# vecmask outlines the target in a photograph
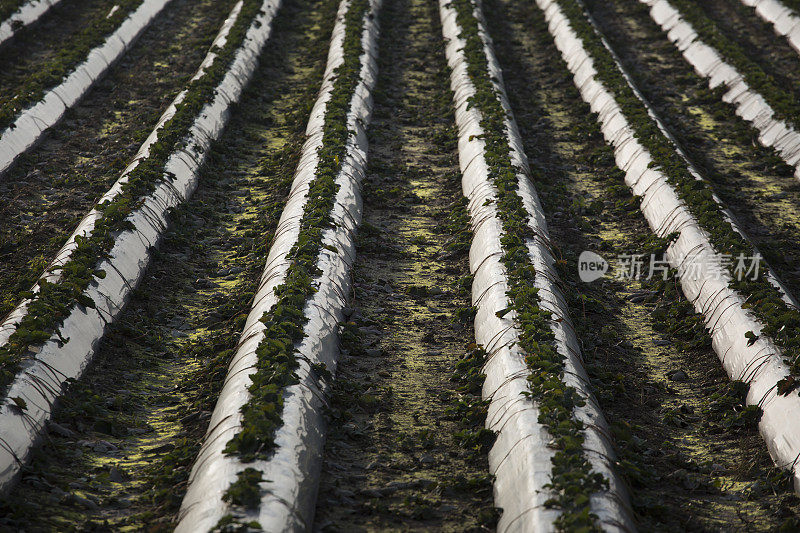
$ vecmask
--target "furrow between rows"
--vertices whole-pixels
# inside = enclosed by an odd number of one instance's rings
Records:
[[[0,22],[0,45],[14,36],[19,29],[34,23],[47,14],[52,7],[58,4],[62,0],[28,0],[23,3],[5,19]]]
[[[596,45],[589,54],[585,48],[585,40],[592,30],[581,29],[583,37],[578,37],[573,27],[583,16],[581,10],[573,9],[567,17],[561,7],[565,2],[538,1],[548,20],[551,33],[575,77],[575,82],[585,99],[597,113],[607,140],[614,148],[618,165],[626,172],[626,181],[635,194],[642,196],[641,209],[653,229],[662,236],[677,232],[677,237],[667,249],[667,256],[679,274],[683,291],[699,313],[703,314],[717,352],[730,377],[743,380],[750,385],[747,403],[758,406],[764,411],[759,426],[776,463],[793,470],[798,447],[797,432],[791,413],[799,407],[798,396],[779,394],[780,384],[790,373],[777,345],[763,333],[765,326],[744,305],[746,296],[732,287],[731,277],[710,239],[708,231],[702,227],[659,167],[652,167],[652,154],[633,136],[640,124],[631,125],[614,95],[601,82],[595,66],[599,52]],[[606,62],[601,68],[610,68]]]
[[[6,172],[16,159],[40,140],[43,134],[63,117],[66,111],[74,106],[106,72],[110,66],[120,58],[136,40],[145,29],[163,10],[170,0],[144,0],[103,43],[89,51],[85,59],[77,65],[71,67],[69,74],[54,87],[46,87],[47,92],[30,107],[26,106],[19,114],[9,115],[0,137],[0,175]]]
[[[19,305],[3,324],[3,369],[6,404],[2,407],[2,489],[8,490],[39,436],[66,381],[79,377],[89,362],[108,325],[117,317],[144,274],[152,249],[159,241],[167,225],[167,211],[183,202],[196,188],[198,170],[212,141],[219,136],[228,118],[230,106],[237,101],[256,65],[258,56],[269,35],[277,5],[270,2],[250,6],[239,2],[218,34],[216,44],[185,93],[180,94],[142,148],[140,154],[106,196],[84,220],[58,256],[54,268],[45,273],[28,300]]]
[[[340,332],[342,350],[326,413],[327,435],[313,530],[327,531],[384,530],[400,527],[409,530],[476,531],[493,529],[499,514],[493,502],[487,455],[495,435],[485,427],[486,407],[481,397],[485,351],[474,343],[468,253],[471,236],[468,217],[460,187],[456,131],[437,1],[425,0],[393,0],[383,2],[374,116],[370,128],[369,161],[363,190],[364,216],[356,247],[357,257],[353,269],[353,291]]]

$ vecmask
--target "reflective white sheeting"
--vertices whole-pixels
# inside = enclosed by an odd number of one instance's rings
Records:
[[[168,210],[186,200],[196,188],[198,170],[212,142],[220,135],[228,117],[231,105],[238,100],[257,63],[257,58],[270,33],[271,23],[281,0],[265,0],[262,11],[250,27],[244,41],[219,87],[223,88],[196,118],[183,146],[170,157],[165,166],[165,174],[173,174],[175,179],[163,181],[129,218],[134,229],[124,231],[118,237],[107,259],[98,267],[106,272],[105,279],[95,279],[85,293],[95,302],[96,309],[75,308],[59,329],[60,335],[69,341],[61,345],[56,334],[42,345],[34,348],[36,355],[24,360],[21,371],[11,385],[7,397],[22,397],[28,406],[22,415],[7,402],[0,409],[0,493],[9,489],[49,418],[53,402],[60,395],[65,380],[79,377],[91,359],[108,323],[117,316],[143,275],[149,261],[151,248],[158,240],[166,227]],[[166,111],[135,159],[101,201],[116,196],[131,169],[146,156],[162,124],[175,113],[175,104],[183,98],[183,92]],[[75,247],[75,236],[90,233],[99,215],[94,208],[83,220],[58,255],[52,266],[58,267],[66,262]],[[0,328],[0,343],[5,343],[27,311],[27,301],[19,305]],[[214,43],[223,45],[229,30],[241,7],[241,0],[231,12]],[[57,271],[44,274],[43,278],[55,283],[61,274]],[[202,65],[208,66],[208,57]]]
[[[344,321],[343,311],[350,288],[349,270],[355,258],[355,231],[361,219],[362,206],[360,187],[366,168],[367,144],[366,130],[372,111],[371,91],[376,80],[379,0],[372,0],[370,12],[364,19],[360,81],[351,100],[347,120],[348,130],[356,132],[348,138],[342,169],[336,180],[339,187],[332,214],[335,226],[323,231],[323,243],[332,247],[321,249],[318,267],[321,271],[318,289],[305,306],[304,312],[309,321],[304,328],[305,338],[297,345],[299,368],[295,371],[300,383],[287,387],[284,393],[283,424],[275,434],[275,454],[269,459],[243,463],[235,456],[225,456],[223,451],[227,443],[242,427],[241,407],[251,399],[248,390],[257,361],[256,350],[264,335],[264,326],[260,319],[278,301],[273,290],[283,282],[290,263],[286,256],[297,240],[309,188],[314,179],[323,136],[324,116],[333,86],[335,69],[344,61],[342,44],[345,32],[344,18],[349,6],[349,0],[342,0],[332,35],[324,80],[306,129],[306,138],[287,203],[283,211],[254,302],[209,424],[209,428],[191,473],[188,489],[181,506],[176,533],[207,531],[229,512],[245,521],[257,520],[265,532],[310,530],[313,521],[325,433],[325,424],[322,409],[328,385],[314,374],[310,365],[323,363],[333,374],[338,356],[338,324]],[[246,467],[263,472],[261,505],[257,510],[235,509],[222,500],[223,494]]]
[[[491,399],[486,426],[499,434],[489,456],[490,472],[496,476],[494,488],[495,505],[503,509],[497,531],[552,531],[559,511],[545,508],[545,501],[553,495],[544,485],[550,483],[553,451],[548,445],[552,438],[538,420],[538,407],[522,394],[530,390],[526,379],[530,372],[518,343],[518,334],[513,311],[500,318],[495,313],[508,308],[506,271],[500,260],[502,228],[495,206],[496,191],[489,180],[478,110],[468,106],[468,99],[476,92],[467,72],[456,12],[446,0],[440,0],[440,12],[448,62],[451,68],[451,87],[454,92],[455,115],[459,133],[459,156],[464,196],[468,199],[474,234],[470,252],[470,264],[473,275],[472,300],[477,309],[475,324],[476,341],[485,347],[489,355],[485,368],[484,398]],[[529,256],[537,271],[536,280],[542,307],[552,312],[555,319],[551,324],[559,353],[565,356],[565,384],[575,388],[586,400],[586,406],[575,409],[575,416],[586,424],[584,451],[593,468],[609,481],[609,491],[592,495],[591,506],[604,529],[611,531],[634,530],[633,521],[625,490],[611,469],[614,456],[606,423],[589,389],[577,339],[568,316],[566,303],[559,289],[543,211],[530,180],[530,171],[514,118],[507,118],[506,125],[512,161],[519,170],[519,189],[531,226],[537,237],[528,241]],[[476,9],[490,73],[509,117],[511,112],[502,83],[502,75],[485,28],[481,12]]]
[[[678,271],[683,292],[696,310],[703,315],[712,340],[712,345],[731,379],[740,379],[750,384],[747,404],[761,406],[764,412],[759,428],[776,463],[793,470],[796,491],[800,485],[800,467],[795,462],[800,450],[800,396],[777,396],[774,385],[789,373],[779,350],[769,338],[760,335],[763,327],[749,311],[743,308],[745,298],[729,287],[730,277],[719,256],[710,243],[708,234],[703,230],[662,173],[656,168],[649,168],[652,161],[648,151],[639,143],[612,95],[597,78],[593,62],[557,4],[554,0],[537,0],[538,6],[543,10],[557,47],[566,61],[583,98],[599,116],[600,126],[606,140],[614,148],[617,165],[625,172],[625,180],[634,193],[642,197],[641,210],[654,232],[662,236],[678,231],[680,237],[667,249],[667,259]],[[750,330],[759,337],[750,347],[744,334]]]
[[[14,35],[20,28],[31,24],[40,18],[52,7],[58,4],[62,0],[30,0],[18,8],[9,18],[4,21],[0,22],[0,45]]]

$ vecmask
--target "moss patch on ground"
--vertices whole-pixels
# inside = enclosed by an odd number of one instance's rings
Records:
[[[796,520],[798,505],[790,485],[774,469],[754,422],[758,414],[742,405],[741,384],[732,384],[722,370],[700,319],[672,281],[664,286],[609,277],[587,284],[578,280],[577,257],[584,250],[594,251],[613,263],[618,254],[660,253],[665,243],[647,236],[651,233],[604,140],[594,117],[574,86],[571,74],[558,56],[541,11],[533,3],[508,0],[488,0],[485,10],[530,161],[542,170],[534,176],[547,216],[552,237],[559,245],[560,272],[596,398],[612,426],[620,473],[628,485],[639,529],[664,531],[739,527],[743,529],[772,530]],[[652,48],[639,45],[640,54],[646,55]]]
[[[342,350],[328,412],[328,432],[314,528],[324,531],[387,530],[479,531],[493,528],[497,518],[486,456],[495,434],[485,429],[486,403],[481,398],[483,350],[473,344],[468,251],[471,240],[470,221],[460,189],[456,133],[436,0],[386,0],[382,7],[379,76],[375,92],[374,120],[370,128],[369,166],[364,186],[364,221],[358,235],[353,297],[349,305],[347,322],[341,326]]]
[[[118,323],[113,326],[87,373],[65,396],[53,420],[74,434],[60,434],[52,430],[43,448],[2,512],[6,527],[19,530],[55,530],[105,528],[140,531],[145,523],[155,531],[170,531],[195,459],[261,274],[271,238],[283,208],[304,139],[304,130],[325,64],[329,37],[337,5],[336,1],[287,0],[276,18],[276,29],[261,58],[260,64],[222,139],[212,148],[197,190],[190,202],[173,212],[173,227],[156,255],[147,276]]]

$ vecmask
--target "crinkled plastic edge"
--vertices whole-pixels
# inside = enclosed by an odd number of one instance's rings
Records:
[[[9,39],[22,27],[27,26],[37,21],[49,11],[54,6],[58,4],[62,0],[31,0],[21,5],[7,20],[0,22],[0,46]]]
[[[711,47],[702,42],[693,27],[683,19],[679,11],[666,0],[638,0],[642,3],[650,7],[650,16],[667,34],[668,39],[676,46],[686,60],[700,76],[707,78],[711,90],[723,85],[729,90],[722,96],[723,101],[734,105],[738,116],[752,124],[759,133],[759,141],[766,147],[774,148],[785,162],[795,168],[794,176],[800,180],[800,134],[784,121],[775,117],[775,112],[760,94],[748,86],[743,77],[733,66],[728,63]]]
[[[459,157],[464,195],[468,199],[474,234],[470,252],[470,264],[473,275],[472,300],[477,309],[475,324],[476,341],[485,347],[489,356],[485,365],[484,398],[491,400],[486,426],[499,434],[489,455],[490,471],[495,477],[495,504],[503,509],[497,531],[552,531],[559,512],[544,505],[552,495],[545,486],[550,482],[553,452],[549,446],[551,438],[546,428],[539,423],[537,405],[522,394],[530,390],[526,378],[530,372],[517,342],[518,334],[512,312],[501,318],[495,314],[508,307],[506,271],[500,260],[502,227],[496,211],[496,192],[488,177],[479,111],[467,104],[475,90],[467,71],[456,13],[447,0],[440,0],[440,12],[448,62],[451,68],[451,87],[454,92],[455,113],[459,136]],[[575,416],[586,425],[584,451],[594,471],[601,473],[609,481],[609,491],[591,495],[591,507],[605,530],[629,531],[635,529],[626,490],[613,471],[614,453],[608,426],[591,392],[583,365],[578,341],[568,315],[566,302],[559,288],[543,210],[531,183],[529,167],[502,83],[502,72],[496,59],[480,12],[476,10],[490,71],[507,114],[506,129],[513,163],[520,169],[518,194],[522,197],[535,238],[528,241],[529,254],[537,272],[536,282],[543,308],[553,313],[552,330],[555,335],[559,353],[566,357],[564,383],[575,388],[586,401],[586,406],[575,409]]]
[[[574,0],[584,7],[584,14],[615,63],[617,68],[636,97],[642,103],[651,119],[655,122],[660,131],[672,145],[675,151],[683,160],[693,178],[699,181],[705,181],[700,172],[658,115],[654,108],[638,88],[617,54],[603,35],[596,21],[585,7],[582,0]],[[732,229],[742,237],[753,249],[755,253],[760,253],[745,230],[741,226],[731,210],[727,208],[717,194],[712,191],[712,198],[719,208],[724,219],[731,225]],[[777,289],[785,303],[796,308],[800,307],[794,297],[786,288],[771,268],[767,263],[766,268],[767,281]]]
[[[106,328],[122,310],[131,292],[139,283],[149,262],[151,249],[155,246],[166,228],[168,211],[187,199],[196,188],[198,171],[212,142],[219,137],[227,121],[231,105],[238,101],[256,66],[259,54],[270,34],[272,20],[281,0],[265,0],[260,14],[256,17],[224,78],[220,83],[213,101],[205,106],[194,122],[184,145],[170,157],[165,166],[165,175],[171,174],[175,179],[163,181],[129,218],[134,228],[120,233],[108,257],[98,267],[106,272],[106,278],[94,280],[85,293],[96,304],[94,309],[76,305],[59,329],[59,335],[53,335],[45,344],[31,349],[36,354],[22,362],[22,369],[12,383],[6,397],[21,397],[28,406],[23,412],[7,402],[0,407],[0,494],[9,489],[38,439],[67,380],[79,377],[89,363]],[[115,196],[132,168],[146,156],[161,127],[175,112],[174,105],[184,97],[182,92],[167,110],[140,150],[139,155],[103,199]],[[88,235],[98,217],[97,210],[93,208],[59,254],[55,264],[64,265],[75,246],[75,235]],[[214,42],[219,45],[224,44],[228,32],[241,8],[241,0],[234,8]],[[18,322],[27,310],[27,301],[15,310],[12,319]],[[16,325],[4,325],[2,341],[6,341]],[[59,342],[59,336],[69,340],[65,343]],[[209,65],[208,56],[202,65]]]
[[[781,3],[779,0],[740,0],[744,5],[754,8],[757,14],[764,20],[773,25],[775,33],[786,38],[793,49],[800,55],[800,18],[795,11]]]
[[[227,443],[241,428],[241,409],[249,400],[250,375],[257,363],[256,349],[263,338],[264,325],[259,319],[277,302],[273,289],[282,284],[289,266],[287,254],[297,240],[308,190],[314,178],[322,141],[325,111],[334,82],[333,72],[343,61],[344,20],[350,0],[342,0],[332,35],[324,81],[306,128],[307,140],[304,144],[287,203],[283,211],[254,302],[209,424],[209,428],[191,473],[188,489],[181,507],[177,532],[209,531],[229,512],[246,522],[256,520],[265,531],[310,530],[313,521],[325,433],[325,422],[322,410],[328,384],[320,380],[311,369],[312,364],[324,364],[333,374],[338,356],[338,325],[344,321],[343,309],[351,286],[349,271],[355,257],[355,232],[362,215],[360,184],[365,173],[368,143],[366,133],[372,110],[372,91],[377,77],[377,14],[382,0],[371,0],[370,11],[365,18],[362,46],[360,81],[352,98],[347,118],[348,130],[356,132],[348,137],[346,155],[336,182],[339,186],[332,215],[335,227],[324,230],[318,267],[321,271],[317,291],[305,306],[304,313],[309,320],[304,329],[304,337],[297,347],[299,368],[294,372],[300,381],[284,390],[283,424],[275,434],[276,451],[270,459],[242,463],[238,457],[225,455],[223,451]],[[221,499],[236,477],[247,467],[263,472],[261,505],[257,510],[234,509]]]
[[[763,326],[743,305],[746,298],[729,287],[731,278],[705,232],[668,182],[666,176],[656,168],[650,168],[652,161],[650,154],[639,142],[610,91],[597,79],[593,62],[555,0],[537,0],[538,6],[543,10],[556,45],[574,77],[574,82],[583,98],[598,115],[601,130],[607,142],[613,147],[617,164],[625,173],[625,181],[634,194],[642,198],[640,207],[650,226],[657,235],[664,236],[676,232],[680,235],[667,249],[667,259],[678,272],[682,290],[697,312],[703,315],[714,349],[731,379],[741,380],[751,385],[746,403],[759,406],[764,410],[759,429],[776,464],[792,470],[796,490],[800,489],[800,468],[797,463],[800,446],[800,396],[777,396],[776,383],[790,374],[780,351],[771,340],[761,334]],[[759,338],[750,345],[745,335],[750,330]]]
[[[86,59],[80,64],[57,86],[47,92],[41,101],[21,113],[12,125],[4,130],[0,136],[0,176],[12,165],[16,158],[38,142],[45,131],[57,123],[68,109],[75,105],[105,73],[111,65],[119,59],[144,30],[171,0],[145,0],[142,4],[100,45],[89,52]]]
[[[186,89],[178,94],[158,120],[156,126],[146,139],[133,158],[113,185],[100,199],[96,204],[100,204],[112,200],[119,195],[130,174],[138,165],[142,161],[149,157],[150,148],[158,139],[159,130],[176,114],[177,106],[185,98]],[[61,277],[60,267],[67,263],[77,245],[75,238],[89,236],[102,213],[94,207],[81,221],[51,262],[40,279],[53,283],[57,282]],[[6,318],[0,325],[0,346],[5,344],[16,329],[21,321],[27,314],[30,298],[21,302]],[[227,39],[227,35],[237,18],[242,6],[241,0],[234,7],[220,29],[212,45],[220,47],[224,45]],[[190,81],[198,80],[218,55],[212,51],[206,55],[197,72]],[[38,283],[31,290],[35,293],[40,292]]]

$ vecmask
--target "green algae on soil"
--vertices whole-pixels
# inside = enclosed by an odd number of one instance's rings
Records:
[[[83,19],[72,34],[58,39],[49,39],[48,33],[39,28],[33,28],[34,33],[38,30],[40,38],[51,46],[32,56],[33,62],[17,62],[20,56],[10,54],[4,50],[3,57],[16,59],[9,70],[17,76],[10,76],[12,85],[3,82],[0,92],[0,131],[12,126],[17,117],[25,110],[43,98],[47,90],[56,86],[80,64],[86,59],[90,51],[104,42],[129,15],[139,8],[144,0],[91,0],[87,2],[78,2],[78,6],[88,5],[92,8],[88,12],[77,10]],[[59,10],[54,15],[60,16],[68,15]],[[16,45],[23,44],[18,39]]]
[[[584,250],[594,251],[612,262],[620,254],[660,252],[664,244],[645,237],[651,233],[623,179],[595,121],[573,84],[572,77],[555,48],[541,12],[531,1],[487,0],[486,13],[510,97],[531,163],[542,168],[535,185],[541,196],[553,240],[559,244],[563,267],[560,271],[594,390],[614,434],[621,473],[629,486],[638,526],[644,531],[715,530],[726,527],[735,530],[773,530],[785,524],[796,524],[798,502],[786,480],[771,469],[772,463],[752,418],[735,416],[744,411],[740,394],[734,394],[697,316],[675,288],[659,287],[651,284],[608,278],[588,284],[577,279],[577,256]]]
[[[104,341],[94,363],[64,398],[53,420],[68,433],[53,428],[14,494],[2,507],[3,526],[29,530],[63,530],[106,529],[140,531],[146,526],[157,532],[171,530],[193,463],[262,272],[270,240],[280,216],[304,138],[304,130],[322,73],[337,5],[336,1],[287,0],[275,20],[276,27],[255,75],[220,142],[214,147],[191,202],[173,213],[174,224],[129,307]]]
[[[485,403],[480,398],[482,351],[472,343],[467,252],[470,240],[469,221],[460,192],[454,123],[436,2],[432,0],[386,0],[382,9],[379,69],[367,175],[364,187],[364,221],[360,231],[354,275],[355,287],[348,322],[341,327],[343,348],[328,414],[329,426],[314,527],[324,531],[428,530],[479,531],[491,529],[496,519],[486,453],[495,437],[485,429]]]

